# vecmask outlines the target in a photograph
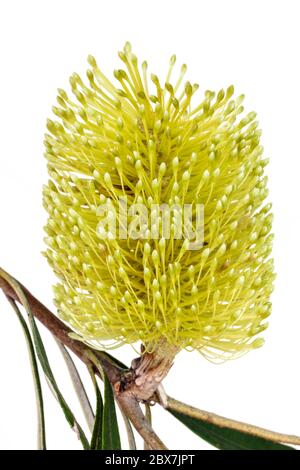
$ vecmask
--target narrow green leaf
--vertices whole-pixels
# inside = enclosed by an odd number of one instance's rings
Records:
[[[51,369],[43,343],[28,301],[26,295],[23,290],[21,284],[0,268],[0,274],[11,286],[17,294],[28,315],[30,325],[31,329],[36,353],[48,382],[63,411],[66,419],[73,431],[75,431],[79,438],[85,450],[89,450],[89,443],[81,427],[75,418],[75,417],[65,400],[59,389]]]
[[[197,435],[218,449],[223,450],[296,450],[289,446],[271,441],[266,439],[228,428],[218,426],[214,424],[198,419],[189,416],[170,409],[168,410],[171,414]]]
[[[42,390],[38,367],[33,343],[30,332],[26,323],[16,303],[10,297],[6,296],[9,302],[13,308],[21,324],[26,341],[29,354],[33,377],[35,389],[37,406],[38,424],[38,450],[46,450],[46,438],[45,423],[44,408]]]
[[[121,450],[121,445],[118,425],[115,406],[114,397],[111,385],[105,374],[104,377],[104,403],[103,416],[102,439],[102,450]]]
[[[46,353],[41,337],[34,318],[30,310],[29,312],[29,317],[31,325],[36,351],[42,367],[44,372],[48,379],[54,391],[58,401],[62,409],[67,421],[71,427],[77,434],[85,450],[89,449],[89,443],[82,429],[68,405],[59,389],[51,369]]]
[[[102,450],[102,436],[103,416],[103,402],[101,392],[97,383],[97,380],[93,373],[91,372],[96,394],[96,413],[95,418],[90,447],[90,450]]]

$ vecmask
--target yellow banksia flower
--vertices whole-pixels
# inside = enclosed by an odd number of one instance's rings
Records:
[[[270,296],[274,281],[273,262],[270,257],[273,236],[270,232],[272,223],[271,204],[264,203],[268,194],[264,168],[267,164],[260,141],[261,132],[254,111],[244,115],[243,95],[233,99],[233,86],[218,92],[206,91],[203,99],[194,105],[198,84],[184,83],[186,65],[182,65],[178,78],[171,81],[176,58],[172,56],[166,77],[161,80],[155,75],[149,75],[146,61],[140,65],[128,42],[119,56],[126,69],[115,70],[113,82],[101,72],[94,57],[88,56],[89,67],[86,82],[75,73],[70,80],[73,97],[59,88],[54,114],[60,119],[48,121],[45,145],[50,180],[44,189],[44,204],[49,216],[46,228],[47,258],[59,280],[54,289],[58,313],[83,340],[97,347],[114,347],[125,343],[134,345],[139,340],[150,352],[162,341],[173,348],[197,350],[213,361],[235,357],[262,345],[263,341],[258,335],[268,326],[265,320],[271,312]],[[204,209],[203,244],[199,249],[190,249],[189,238],[176,238],[175,223],[180,214],[173,214],[169,239],[162,232],[162,216],[154,212],[156,237],[145,223],[141,236],[121,238],[99,228],[100,208],[105,204],[109,204],[108,219],[117,213],[120,198],[126,198],[129,205],[142,204],[151,211],[152,204],[202,204]],[[117,214],[117,225],[122,226],[121,215]]]

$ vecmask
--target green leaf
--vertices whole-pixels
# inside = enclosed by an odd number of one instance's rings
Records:
[[[223,450],[296,450],[289,446],[275,442],[243,432],[229,428],[217,426],[217,425],[204,421],[170,409],[167,409],[171,414],[197,435],[218,449]]]
[[[89,449],[89,443],[82,429],[71,410],[67,404],[62,394],[59,389],[51,369],[46,353],[41,337],[34,318],[30,310],[29,311],[29,318],[32,330],[36,351],[43,370],[59,403],[62,409],[64,414],[67,421],[71,427],[77,434],[85,450]]]
[[[60,405],[67,421],[71,427],[77,434],[85,450],[89,450],[89,443],[82,429],[68,405],[59,389],[51,369],[46,353],[41,337],[34,318],[30,310],[29,312],[29,317],[31,325],[36,351],[43,370]]]
[[[33,315],[28,301],[26,295],[21,286],[16,280],[0,268],[0,275],[7,281],[17,294],[28,315],[30,325],[31,329],[36,353],[48,382],[63,411],[63,412],[68,423],[78,436],[85,450],[89,450],[89,443],[81,427],[75,418],[75,417],[65,400],[59,389],[51,369],[43,343]]]
[[[36,396],[38,417],[38,450],[46,450],[46,440],[45,423],[44,408],[42,390],[38,367],[37,361],[35,353],[34,346],[29,329],[19,309],[14,300],[7,296],[7,299],[13,308],[21,324],[26,341],[29,354],[32,371],[34,382]]]
[[[104,377],[104,403],[103,416],[102,439],[102,450],[121,450],[121,445],[119,431],[116,413],[114,397],[111,385],[105,374]]]
[[[96,377],[91,373],[95,389],[96,395],[96,413],[95,418],[90,447],[90,450],[102,450],[102,438],[103,416],[103,402],[101,392],[97,383]]]

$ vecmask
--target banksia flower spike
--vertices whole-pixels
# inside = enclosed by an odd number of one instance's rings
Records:
[[[271,312],[270,297],[274,275],[270,257],[272,241],[270,204],[265,204],[268,193],[264,168],[267,164],[260,141],[261,134],[254,112],[244,114],[243,95],[233,99],[234,90],[232,86],[217,93],[206,91],[203,100],[197,103],[195,96],[199,85],[183,81],[187,66],[182,66],[178,77],[172,81],[175,56],[171,58],[166,79],[148,74],[146,61],[139,65],[128,42],[119,56],[126,68],[114,71],[114,81],[109,80],[100,70],[94,58],[90,56],[86,82],[75,73],[70,80],[73,98],[60,88],[58,95],[58,106],[53,108],[57,121],[48,120],[45,144],[50,179],[44,190],[44,204],[49,216],[46,228],[47,258],[59,280],[54,289],[56,305],[60,316],[73,328],[82,340],[101,349],[141,341],[146,352],[151,353],[159,350],[172,357],[181,349],[197,350],[211,360],[217,361],[235,357],[261,345],[263,341],[258,335],[268,326],[265,320]],[[185,231],[181,238],[177,236],[177,222],[182,216],[181,208],[187,204],[203,206],[202,242],[195,247]],[[138,228],[135,219],[136,213],[129,210],[127,224],[132,224],[124,237],[125,220],[120,212],[120,201],[126,201],[127,207],[145,207],[153,224],[144,220]],[[174,207],[168,237],[164,232],[162,204]]]

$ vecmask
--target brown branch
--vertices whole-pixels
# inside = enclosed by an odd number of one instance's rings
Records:
[[[166,450],[167,448],[161,440],[157,436],[149,423],[146,419],[137,400],[135,400],[128,396],[124,395],[120,395],[118,398],[118,402],[120,407],[123,411],[126,416],[130,416],[130,419],[133,425],[138,432],[151,449],[156,450]]]
[[[79,341],[72,339],[69,335],[72,331],[57,317],[25,288],[20,282],[19,284],[27,299],[33,314],[57,339],[66,346],[87,365],[92,365],[86,354],[89,349],[89,347]],[[16,292],[2,276],[0,272],[0,287],[7,296],[16,301],[22,304]]]
[[[22,304],[23,304],[18,294],[10,283],[16,283],[26,298],[32,313],[53,335],[56,338],[70,350],[90,368],[92,367],[98,375],[100,375],[95,363],[91,358],[96,357],[112,385],[114,390],[118,389],[118,393],[115,395],[120,407],[146,442],[154,449],[167,449],[162,442],[145,419],[139,404],[136,398],[132,393],[129,397],[127,393],[123,395],[119,388],[119,384],[121,379],[123,370],[111,361],[105,353],[94,350],[86,344],[71,337],[72,330],[59,319],[21,284],[0,268],[0,287],[6,296]]]

